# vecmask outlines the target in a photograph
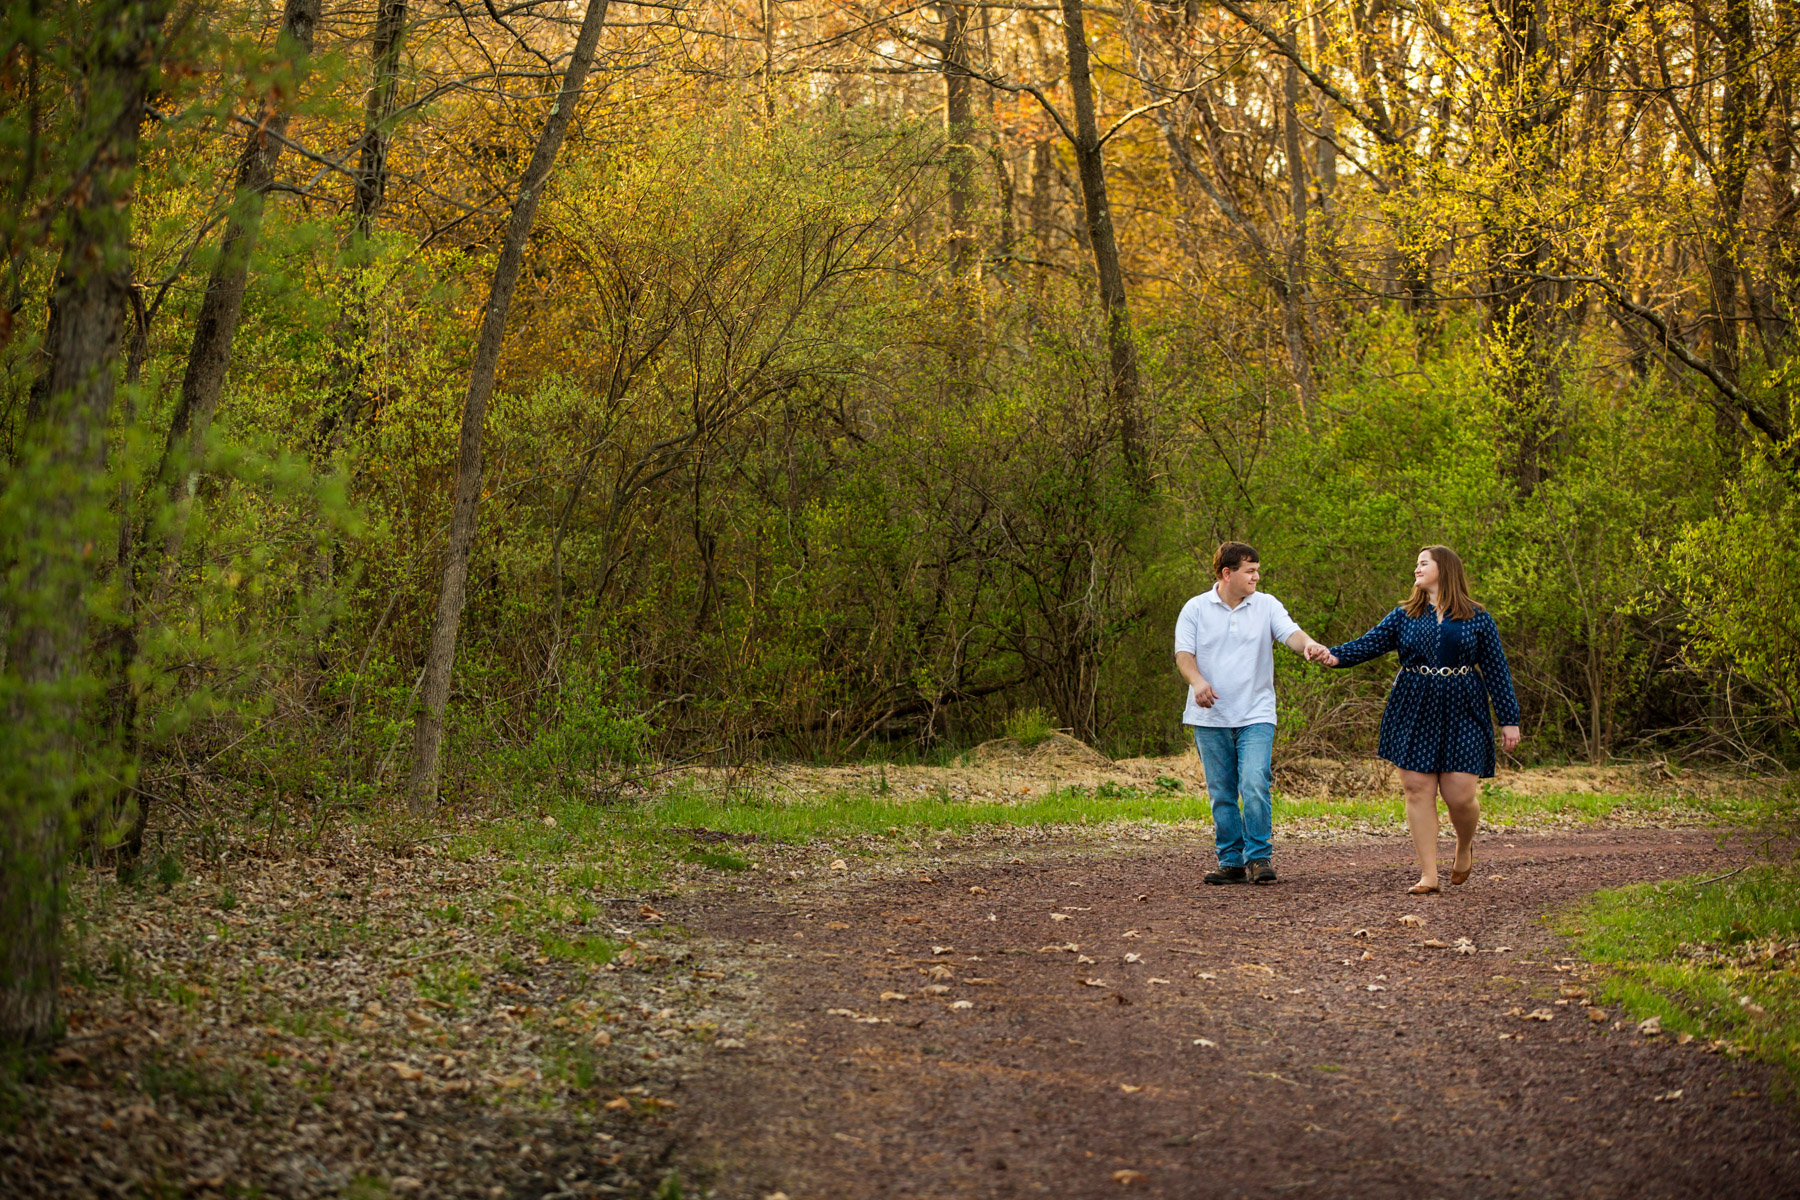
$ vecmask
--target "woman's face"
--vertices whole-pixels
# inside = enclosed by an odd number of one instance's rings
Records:
[[[1438,565],[1428,550],[1422,550],[1418,556],[1414,574],[1416,584],[1429,592],[1438,586],[1440,573]]]

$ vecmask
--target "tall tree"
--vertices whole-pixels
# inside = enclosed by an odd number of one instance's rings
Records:
[[[167,0],[102,0],[91,5],[69,5],[67,35],[73,50],[79,123],[69,140],[70,174],[60,256],[49,307],[43,374],[31,398],[8,501],[24,519],[10,531],[22,564],[1,682],[9,724],[0,777],[0,1043],[38,1043],[57,1032],[62,874],[71,817],[69,805],[84,778],[84,652],[87,604],[98,556],[92,553],[96,514],[104,510],[108,428],[132,283],[131,210],[146,100],[160,47]]]
[[[1145,471],[1140,428],[1140,383],[1138,361],[1112,210],[1108,194],[1103,140],[1097,124],[1082,0],[1061,0],[1069,79],[1075,122],[1072,130],[1065,128],[1074,148],[1082,194],[1084,215],[1096,271],[1099,295],[1106,319],[1110,374],[1109,388],[1117,416],[1127,465],[1141,480]]]
[[[971,95],[972,88],[969,9],[963,0],[948,0],[944,7],[943,73],[945,81],[950,270],[958,279],[968,273],[976,255],[973,220],[975,173]]]
[[[541,195],[569,127],[588,74],[605,20],[609,0],[590,0],[558,94],[521,181],[508,222],[477,339],[470,381],[463,403],[455,487],[445,564],[421,682],[408,791],[410,807],[416,812],[428,809],[435,799],[444,717],[452,679],[460,619],[465,600],[469,558],[476,532],[483,471],[483,440],[487,404],[493,391],[508,313]]]

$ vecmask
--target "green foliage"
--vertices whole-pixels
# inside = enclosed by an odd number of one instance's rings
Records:
[[[1027,748],[1034,747],[1050,738],[1056,731],[1049,715],[1040,706],[1013,712],[1006,720],[1004,727],[1005,735]]]

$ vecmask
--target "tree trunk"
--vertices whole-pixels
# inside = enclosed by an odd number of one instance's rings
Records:
[[[255,128],[247,135],[237,165],[233,211],[227,221],[202,304],[157,477],[158,486],[177,510],[162,548],[162,573],[165,579],[181,549],[205,443],[220,399],[247,290],[249,268],[276,165],[285,146],[285,134],[291,115],[284,95],[265,97]],[[312,50],[321,0],[286,0],[283,28],[284,50],[295,59],[297,72],[303,72]]]
[[[1719,136],[1712,173],[1716,190],[1716,215],[1704,243],[1713,310],[1707,319],[1709,357],[1714,368],[1735,384],[1740,370],[1737,293],[1740,280],[1744,197],[1753,151],[1754,124],[1759,118],[1759,95],[1754,70],[1754,33],[1749,0],[1725,0],[1722,30],[1724,87]],[[1737,427],[1721,418],[1722,432],[1735,438]]]
[[[476,532],[483,470],[483,435],[487,402],[494,387],[507,317],[539,199],[569,126],[588,73],[605,19],[609,0],[590,0],[558,95],[521,182],[519,194],[511,213],[483,316],[462,413],[457,470],[445,568],[420,687],[420,707],[415,720],[413,758],[408,787],[409,803],[414,812],[426,812],[435,800],[444,714],[451,686],[460,616],[465,601],[469,556]]]
[[[1308,197],[1304,155],[1301,143],[1298,111],[1299,69],[1290,58],[1285,69],[1283,118],[1292,227],[1286,259],[1282,299],[1284,334],[1295,395],[1303,426],[1311,431],[1311,411],[1316,401],[1316,385],[1309,354],[1305,308],[1308,290],[1307,275]],[[1289,19],[1288,40],[1294,41],[1298,31],[1298,19]]]
[[[82,658],[86,636],[85,599],[94,571],[93,541],[103,522],[107,435],[125,316],[131,300],[131,197],[150,66],[165,13],[165,0],[112,0],[81,11],[92,23],[75,40],[87,76],[80,151],[92,155],[84,186],[68,212],[45,344],[45,372],[28,411],[19,469],[40,478],[26,528],[11,533],[31,548],[6,646],[8,749],[0,753],[6,776],[0,794],[0,1044],[39,1043],[57,1034],[60,972],[60,894],[72,798],[84,773]]]
[[[949,264],[952,277],[960,279],[967,275],[975,259],[975,239],[973,233],[975,158],[971,104],[972,79],[970,74],[969,9],[962,3],[949,3],[945,8],[943,69],[946,101],[946,155],[948,192]]]
[[[1108,198],[1103,154],[1091,88],[1091,73],[1081,0],[1061,0],[1071,89],[1076,122],[1074,144],[1088,234],[1096,269],[1100,298],[1106,314],[1111,398],[1119,423],[1127,466],[1140,488],[1146,483],[1139,428],[1139,372],[1113,221]]]

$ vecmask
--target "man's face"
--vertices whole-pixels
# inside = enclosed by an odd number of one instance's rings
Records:
[[[1240,598],[1246,597],[1257,590],[1260,578],[1260,565],[1258,561],[1245,559],[1234,569],[1228,568],[1221,572],[1220,579],[1221,592]]]

